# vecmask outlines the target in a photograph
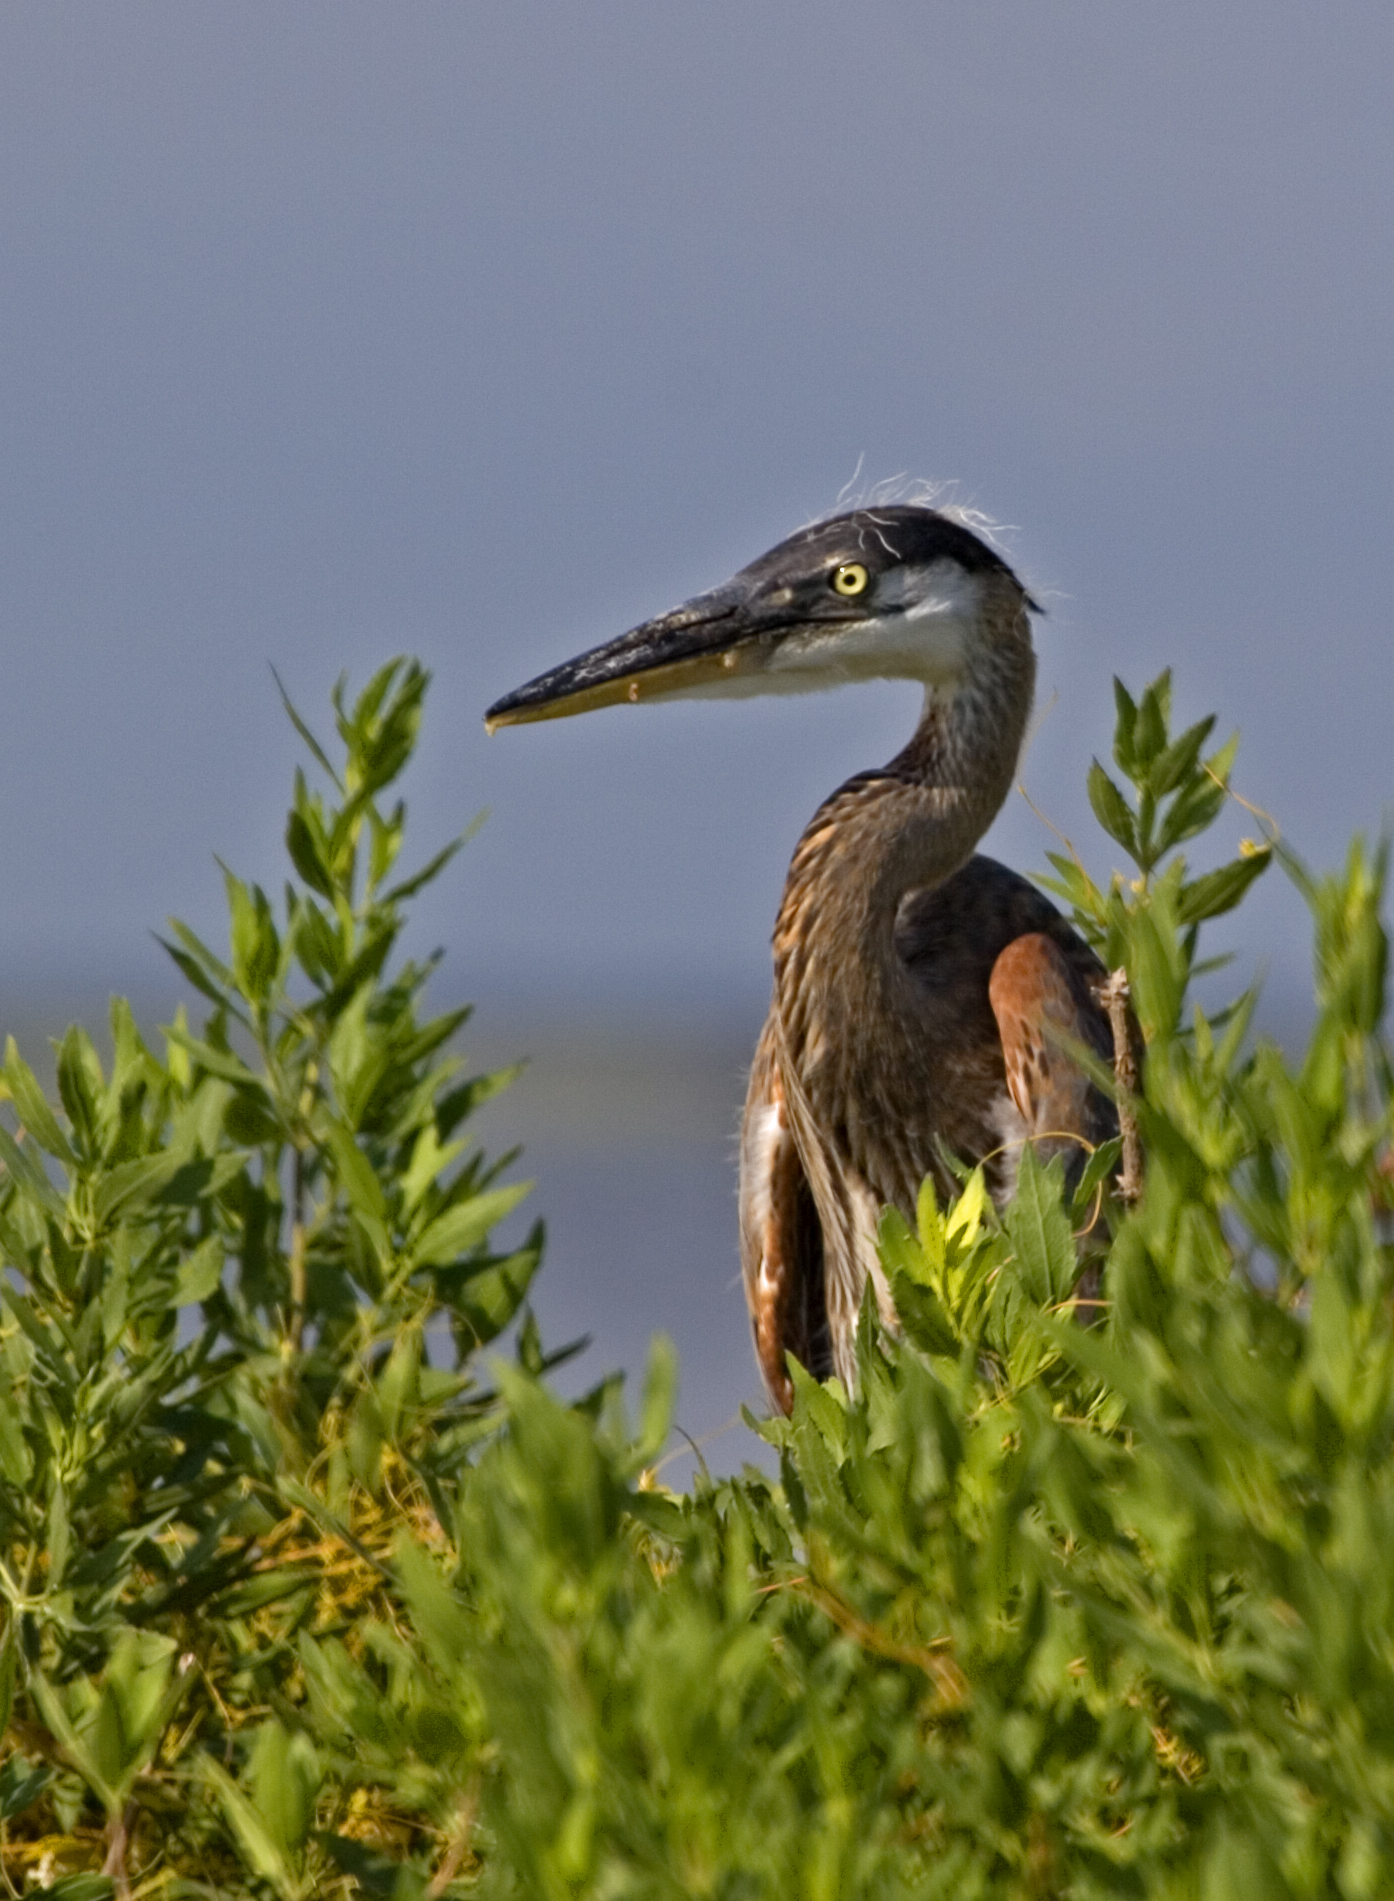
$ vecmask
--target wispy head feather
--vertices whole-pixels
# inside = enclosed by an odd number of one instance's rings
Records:
[[[870,511],[895,505],[931,508],[970,531],[1005,558],[1010,552],[1008,537],[1018,532],[1016,526],[1000,522],[976,506],[955,500],[960,484],[956,479],[936,480],[915,477],[906,472],[871,483],[862,482],[863,457],[859,456],[853,475],[841,489],[832,508],[812,518],[810,524],[852,511]]]

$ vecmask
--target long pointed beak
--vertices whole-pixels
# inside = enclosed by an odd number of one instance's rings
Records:
[[[765,609],[753,610],[746,589],[729,583],[702,595],[533,679],[495,702],[485,714],[487,730],[576,714],[609,705],[658,697],[757,670],[766,656],[762,637],[793,622]]]

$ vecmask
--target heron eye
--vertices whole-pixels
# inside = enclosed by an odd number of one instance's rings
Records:
[[[833,570],[831,577],[831,586],[836,593],[844,597],[855,597],[861,595],[868,586],[870,577],[867,568],[859,562],[848,562],[840,565]]]

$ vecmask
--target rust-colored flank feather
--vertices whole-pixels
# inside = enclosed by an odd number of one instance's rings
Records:
[[[1071,969],[1063,951],[1043,932],[1029,932],[1011,941],[996,958],[989,978],[989,996],[1002,1047],[1006,1083],[1012,1102],[1044,1159],[1055,1153],[1076,1156],[1088,1147],[1091,1086],[1081,1067],[1068,1054],[1068,1041],[1087,1035],[1089,1014],[1098,1002]]]

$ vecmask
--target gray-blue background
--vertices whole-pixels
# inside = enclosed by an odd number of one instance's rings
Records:
[[[55,1019],[120,986],[161,1014],[175,994],[147,934],[170,911],[216,931],[221,899],[213,855],[272,880],[293,749],[265,664],[313,711],[335,673],[411,649],[437,674],[412,804],[422,849],[487,803],[492,819],[424,914],[421,940],[450,948],[441,994],[478,997],[480,1054],[532,1047],[535,1070],[494,1126],[527,1138],[556,1241],[539,1302],[554,1334],[577,1318],[600,1336],[592,1361],[635,1358],[651,1325],[676,1331],[689,1369],[683,1416],[705,1429],[753,1387],[731,1251],[727,1129],[765,985],[766,935],[788,851],[811,808],[846,772],[889,755],[914,717],[913,693],[888,686],[825,699],[627,711],[484,741],[482,706],[526,676],[710,583],[833,501],[852,475],[938,477],[1008,524],[1011,555],[1051,612],[1040,628],[1044,712],[1024,769],[1035,800],[1105,866],[1082,796],[1083,766],[1108,741],[1112,671],[1139,683],[1171,661],[1182,705],[1244,726],[1239,782],[1317,862],[1378,821],[1389,791],[1389,604],[1394,18],[1384,0],[944,5],[935,0],[422,4],[45,4],[0,14],[0,629],[5,660],[0,782],[0,1001],[12,1025]],[[1301,992],[1307,949],[1299,908],[1273,878],[1235,938],[1244,960],[1266,959],[1278,1014]],[[1018,800],[992,834],[1000,855],[1035,866],[1049,837]]]

